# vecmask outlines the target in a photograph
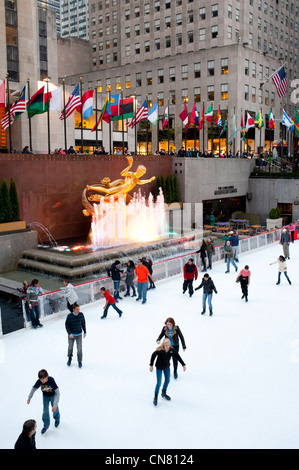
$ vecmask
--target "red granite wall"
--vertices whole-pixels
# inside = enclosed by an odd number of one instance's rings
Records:
[[[127,158],[123,156],[106,156],[102,155],[94,156],[83,155],[77,156],[55,156],[28,154],[0,154],[0,181],[5,178],[9,185],[10,177],[15,180],[19,197],[21,216],[27,223],[38,222],[44,225],[56,240],[60,240],[72,238],[78,239],[87,237],[90,226],[90,218],[85,217],[82,213],[82,193],[86,186],[100,182],[104,177],[109,176],[111,180],[120,178],[120,172],[128,166]],[[146,179],[156,176],[172,174],[172,156],[135,156],[132,171],[137,169],[138,164],[142,164],[147,168]],[[143,193],[153,192],[155,187],[155,181],[147,185],[141,187]]]

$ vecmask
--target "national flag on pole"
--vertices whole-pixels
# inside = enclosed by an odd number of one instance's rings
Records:
[[[10,111],[10,113],[7,112],[3,119],[1,121],[1,125],[4,130],[6,130],[9,126],[9,115],[10,117],[10,125],[12,125],[14,121],[15,115],[16,114],[12,111]]]
[[[168,117],[169,109],[168,105],[167,105],[164,111],[162,123],[162,130],[164,130],[164,128],[168,125],[169,115]]]
[[[155,104],[149,112],[148,115],[148,122],[149,120],[152,124],[157,125],[158,121],[158,102],[155,103]]]
[[[45,104],[44,95],[44,90],[45,86],[42,86],[30,99],[30,105],[28,101],[27,105],[27,109],[28,117],[32,117],[37,114],[41,114],[47,111]]]
[[[179,116],[183,123],[185,128],[185,131],[187,131],[189,127],[189,114],[188,109],[185,101],[184,103],[184,107],[183,111],[179,114]]]
[[[207,120],[210,124],[212,122],[213,114],[213,109],[212,105],[210,105],[206,114],[205,115],[206,122]]]
[[[108,93],[103,107],[99,116],[98,121],[91,131],[92,132],[94,132],[99,126],[101,121],[104,120],[108,123],[110,122],[110,112],[109,99],[109,95]]]
[[[5,108],[6,104],[6,80],[3,80],[2,84],[0,86],[0,108]]]
[[[283,114],[282,125],[286,126],[289,129],[287,130],[292,130],[293,124],[292,120],[287,114],[283,108]]]
[[[287,80],[284,66],[283,66],[273,75],[272,79],[277,90],[278,96],[281,98],[287,94],[288,90],[288,82]]]
[[[268,116],[269,123],[268,125],[270,129],[276,129],[276,127],[275,120],[271,109]]]
[[[199,130],[201,130],[202,129],[204,124],[205,116],[204,110],[205,110],[204,104],[203,103],[203,108],[201,116],[199,123]]]
[[[112,118],[116,117],[120,115],[120,96],[119,94],[117,95],[112,95],[111,94],[109,103],[110,109],[110,115],[112,120],[117,120]]]
[[[215,121],[215,124],[219,127],[223,126],[222,125],[222,118],[221,114],[220,109],[219,107]]]
[[[243,141],[247,140],[246,139],[245,136],[246,130],[245,132],[244,124],[243,113],[241,116],[241,136]]]
[[[121,118],[126,119],[128,119],[134,117],[134,97],[130,97],[132,98],[126,98],[121,100],[120,105],[121,114]]]
[[[295,132],[298,137],[299,134],[299,113],[297,108],[295,108],[295,116],[294,120]]]
[[[248,112],[247,113],[247,120],[246,127],[246,131],[247,133],[249,129],[253,127],[255,127],[255,122],[254,120]]]
[[[228,120],[226,120],[224,124],[223,129],[221,131],[220,136],[225,132],[228,126]]]
[[[200,123],[199,115],[197,110],[196,103],[194,103],[192,110],[190,119],[190,123],[192,123],[195,127],[199,127],[199,121]]]
[[[237,129],[236,122],[236,118],[235,113],[234,111],[233,120],[233,138],[235,141],[236,137]]]
[[[260,129],[263,127],[264,127],[264,122],[263,120],[262,113],[260,110],[258,114],[257,114],[254,122],[257,128]]]
[[[91,116],[93,115],[93,104],[94,90],[89,90],[85,92],[82,97],[82,116],[85,121]]]
[[[79,112],[81,112],[82,103],[81,102],[79,87],[79,83],[73,91],[69,98],[64,110],[62,112],[60,118],[60,120],[65,120],[63,119],[67,118],[76,110]]]
[[[62,98],[63,86],[61,86],[51,92],[50,91],[46,100],[46,106],[49,106],[49,111],[62,111]]]
[[[15,114],[14,121],[16,121],[19,116],[27,110],[26,91],[26,86],[25,86],[22,91],[19,98],[14,102],[10,109],[10,111],[14,113]]]
[[[135,126],[135,122],[136,124],[143,120],[147,120],[148,118],[148,113],[147,100],[145,100],[141,107],[139,109],[136,113],[136,114],[132,119],[128,126],[129,127],[133,129]]]

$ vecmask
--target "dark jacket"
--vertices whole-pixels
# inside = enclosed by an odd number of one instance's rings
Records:
[[[198,275],[198,271],[196,266],[194,263],[190,265],[187,262],[184,266],[184,279],[187,280],[197,279]]]
[[[112,277],[112,280],[119,281],[120,279],[120,273],[123,273],[123,270],[120,270],[119,265],[116,266],[114,262],[111,267],[112,268],[108,268],[107,271],[109,277]]]
[[[178,346],[179,342],[179,338],[180,339],[182,343],[183,349],[186,349],[186,346],[184,338],[180,329],[178,325],[175,325],[173,329],[172,335],[172,339],[175,346]],[[157,337],[157,341],[160,341],[164,336],[169,339],[169,328],[168,330],[167,326],[164,326],[158,338]]]
[[[213,281],[209,276],[209,278],[206,282],[205,279],[206,278],[203,278],[201,284],[194,290],[198,290],[203,287],[203,290],[205,294],[212,294],[214,290],[215,293],[217,293],[217,291]]]
[[[24,432],[22,432],[17,440],[15,444],[14,449],[19,450],[36,450],[36,446],[35,437],[36,433],[35,433],[30,437]]]
[[[200,248],[196,253],[200,253],[200,257],[203,259],[207,257],[207,246],[205,242],[203,240],[203,242]]]
[[[151,357],[150,363],[150,367],[154,365],[155,358],[157,358],[156,363],[156,368],[159,369],[164,370],[169,368],[170,366],[170,361],[173,356],[183,365],[181,366],[185,366],[184,362],[180,356],[176,351],[175,349],[171,348],[170,349],[167,353],[164,349],[154,351],[154,352]]]
[[[134,282],[133,282],[135,274],[135,270],[134,266],[128,266],[127,269],[126,274],[126,278],[125,282],[127,286],[134,286]]]
[[[82,330],[86,335],[86,329],[85,318],[82,312],[79,312],[77,316],[73,313],[68,314],[68,315],[66,319],[65,325],[68,335],[72,334],[74,335],[78,335],[82,334]]]

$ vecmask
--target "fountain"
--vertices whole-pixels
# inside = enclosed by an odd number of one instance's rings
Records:
[[[106,269],[116,257],[123,262],[145,256],[157,260],[188,250],[198,245],[198,239],[202,236],[202,232],[194,232],[186,236],[169,234],[166,207],[161,187],[155,202],[152,194],[147,198],[142,194],[140,188],[131,197],[129,193],[137,187],[152,182],[155,178],[141,179],[146,172],[146,168],[142,165],[138,165],[136,172],[130,171],[133,164],[133,157],[127,156],[128,165],[121,173],[122,179],[111,181],[109,177],[102,178],[101,184],[87,185],[82,194],[83,214],[87,217],[91,217],[91,228],[89,236],[90,245],[83,245],[71,247],[51,247],[47,250],[26,250],[18,264],[21,269],[32,270],[58,277],[67,278],[72,280],[95,276],[106,273]]]

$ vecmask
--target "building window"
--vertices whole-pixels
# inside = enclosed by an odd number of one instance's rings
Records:
[[[214,101],[215,94],[214,93],[214,87],[215,86],[211,85],[207,87],[207,97],[208,101]]]
[[[222,59],[221,60],[221,73],[222,75],[227,74],[228,74],[228,58],[224,58]]]
[[[188,65],[183,65],[181,68],[181,79],[184,80],[188,80]]]
[[[215,75],[215,71],[214,60],[210,60],[212,61],[208,61],[207,66],[207,74],[209,78],[209,76],[213,76]]]
[[[221,84],[221,100],[228,100],[228,84]]]
[[[201,76],[201,64],[199,63],[195,63],[194,66],[194,78],[200,78]]]
[[[169,81],[171,82],[175,82],[176,77],[175,76],[175,67],[170,67],[169,70]]]
[[[201,88],[199,87],[195,87],[194,90],[194,98],[195,102],[200,102],[201,100]]]

